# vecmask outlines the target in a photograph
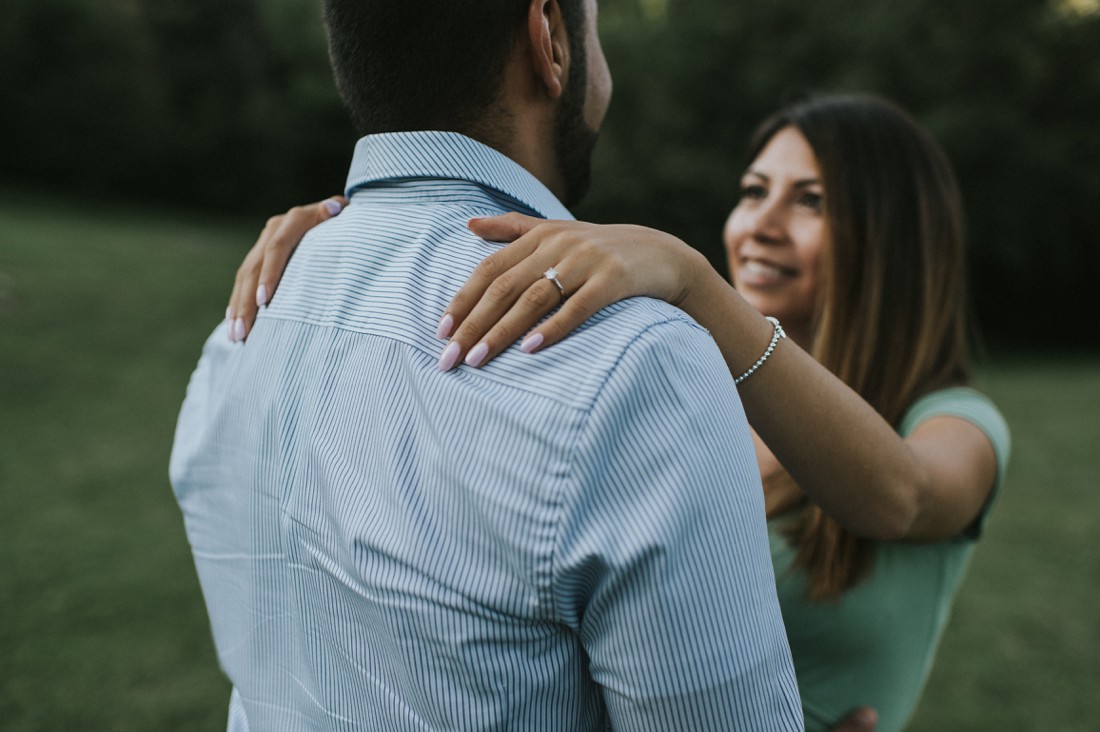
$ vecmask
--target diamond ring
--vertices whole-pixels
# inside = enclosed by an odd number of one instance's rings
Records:
[[[543,277],[547,279],[555,285],[559,292],[560,298],[560,302],[559,304],[564,302],[566,298],[565,290],[558,278],[558,272],[555,268],[551,267],[543,273]]]

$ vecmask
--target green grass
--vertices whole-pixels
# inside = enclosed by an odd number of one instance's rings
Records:
[[[1034,357],[1005,361],[987,369],[979,384],[1000,405],[1013,431],[1013,453],[1005,487],[959,597],[922,704],[910,729],[914,732],[941,730],[1100,730],[1100,553],[1095,546],[1100,530],[1100,357]]]
[[[175,415],[203,340],[222,315],[233,271],[262,222],[208,222],[196,216],[75,204],[7,193],[0,197],[0,729],[9,732],[40,730],[222,730],[229,688],[217,669],[199,588],[166,472]],[[1091,541],[1100,531],[1100,357],[997,359],[983,370],[980,385],[998,401],[1013,428],[1015,453],[1004,492],[965,584],[921,708],[911,730],[1091,730],[1100,718],[1100,584],[1100,555]]]
[[[0,730],[223,730],[228,684],[220,677],[188,548],[167,481],[167,462],[176,413],[204,336],[222,315],[235,262],[253,237],[254,227],[203,224],[200,220],[114,209],[110,211],[8,195],[0,199],[0,554]]]

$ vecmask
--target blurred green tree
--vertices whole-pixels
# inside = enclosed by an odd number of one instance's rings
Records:
[[[151,40],[142,31],[136,5],[113,3],[102,6],[76,0],[8,0],[0,9],[0,88],[4,110],[0,117],[0,171],[5,179],[23,179],[63,187],[111,186],[133,175],[132,171],[145,156],[158,151],[141,126],[159,116],[158,81],[150,66]]]
[[[1100,248],[1094,244],[1100,218],[1092,202],[1100,195],[1100,137],[1094,132],[1100,115],[1100,4],[1092,0],[973,0],[951,4],[928,0],[893,3],[871,0],[733,2],[726,0],[603,0],[603,27],[609,60],[615,73],[615,96],[599,156],[601,176],[581,214],[604,220],[628,220],[667,229],[699,247],[719,266],[724,266],[719,238],[723,221],[736,200],[736,183],[745,160],[744,147],[754,125],[782,105],[810,92],[868,91],[892,98],[917,116],[945,146],[958,171],[969,213],[973,291],[978,319],[993,343],[1015,346],[1088,347],[1100,346],[1100,328],[1081,327],[1080,315],[1096,311],[1091,282],[1100,276]]]
[[[224,210],[268,211],[302,200],[303,192],[339,190],[347,157],[355,136],[343,112],[329,74],[318,5],[308,0],[168,0],[152,3],[123,0],[97,4],[82,0],[6,0],[0,13],[0,93],[6,108],[0,119],[0,180]]]
[[[615,96],[596,156],[596,186],[577,214],[600,221],[632,221],[667,229],[701,249],[721,268],[721,224],[735,200],[746,140],[757,121],[806,92],[867,91],[889,96],[914,113],[938,137],[956,164],[969,211],[975,300],[980,320],[994,341],[1017,345],[1100,346],[1100,329],[1080,326],[1080,314],[1094,311],[1091,283],[1100,273],[1100,247],[1093,245],[1100,222],[1100,138],[1094,131],[1100,115],[1100,12],[1097,0],[910,0],[904,4],[867,0],[737,2],[729,0],[601,0],[601,29],[615,78]],[[354,137],[330,79],[317,0],[110,0],[6,0],[0,7],[0,182],[33,184],[225,210],[271,212],[339,190]]]

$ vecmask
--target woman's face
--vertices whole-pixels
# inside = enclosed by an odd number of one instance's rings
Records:
[[[725,225],[724,240],[733,284],[745,299],[762,313],[778,318],[794,339],[806,346],[813,319],[819,278],[819,262],[829,240],[823,205],[825,193],[815,155],[802,133],[789,125],[775,134],[748,168],[741,181],[741,198]]]

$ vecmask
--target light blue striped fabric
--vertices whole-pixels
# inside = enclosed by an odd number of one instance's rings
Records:
[[[542,185],[512,161],[468,138],[446,133],[407,133],[366,138],[359,143],[349,179],[350,206],[307,236],[245,345],[233,345],[220,326],[207,343],[181,412],[170,466],[223,666],[233,683],[230,730],[801,730],[798,694],[774,588],[757,469],[739,401],[721,356],[706,332],[666,303],[636,298],[603,311],[571,339],[532,357],[513,348],[484,368],[438,372],[436,325],[452,294],[493,246],[470,235],[466,220],[514,209],[561,219],[569,214]]]

